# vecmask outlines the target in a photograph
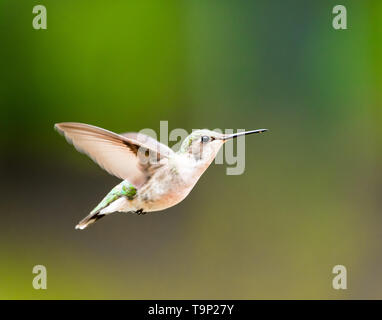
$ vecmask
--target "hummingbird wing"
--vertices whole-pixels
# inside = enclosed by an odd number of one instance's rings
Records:
[[[88,155],[94,161],[111,174],[121,179],[125,179],[137,187],[141,186],[148,178],[152,174],[152,170],[160,166],[157,161],[154,165],[146,158],[143,162],[141,156],[143,150],[149,151],[150,155],[154,155],[158,161],[171,155],[166,148],[153,148],[141,142],[92,125],[80,123],[67,122],[55,124],[55,127],[58,132],[65,136],[68,142],[73,144],[77,150]]]

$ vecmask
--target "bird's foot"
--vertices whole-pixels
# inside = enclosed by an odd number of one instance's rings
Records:
[[[137,214],[140,215],[144,215],[148,212],[144,212],[143,209],[140,209],[134,212]]]

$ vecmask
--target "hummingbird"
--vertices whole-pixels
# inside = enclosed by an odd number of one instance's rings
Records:
[[[264,132],[268,129],[260,129],[230,134],[225,134],[205,129],[193,131],[182,143],[179,151],[175,152],[167,146],[149,136],[142,133],[130,132],[119,134],[89,124],[70,122],[56,123],[54,128],[68,140],[79,151],[86,154],[101,167],[111,174],[119,178],[123,181],[113,188],[89,214],[76,225],[76,229],[84,229],[101,218],[115,212],[131,212],[139,214],[167,209],[177,204],[187,197],[201,176],[211,163],[224,143],[231,139],[246,135]]]

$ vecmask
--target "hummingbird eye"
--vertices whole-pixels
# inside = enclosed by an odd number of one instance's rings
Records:
[[[201,138],[201,142],[204,143],[208,142],[210,139],[208,136],[202,136]]]

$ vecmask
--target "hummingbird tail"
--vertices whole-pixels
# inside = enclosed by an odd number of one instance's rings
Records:
[[[96,213],[92,213],[87,216],[83,219],[76,225],[75,229],[79,229],[82,230],[89,226],[91,224],[95,222],[106,215],[102,214],[101,214],[98,212]]]
[[[126,180],[124,180],[110,191],[96,207],[92,210],[88,216],[87,216],[77,224],[75,228],[82,230],[88,226],[106,215],[111,213],[121,211],[125,211],[126,203],[127,199],[132,199],[136,195],[137,189],[131,184]]]

